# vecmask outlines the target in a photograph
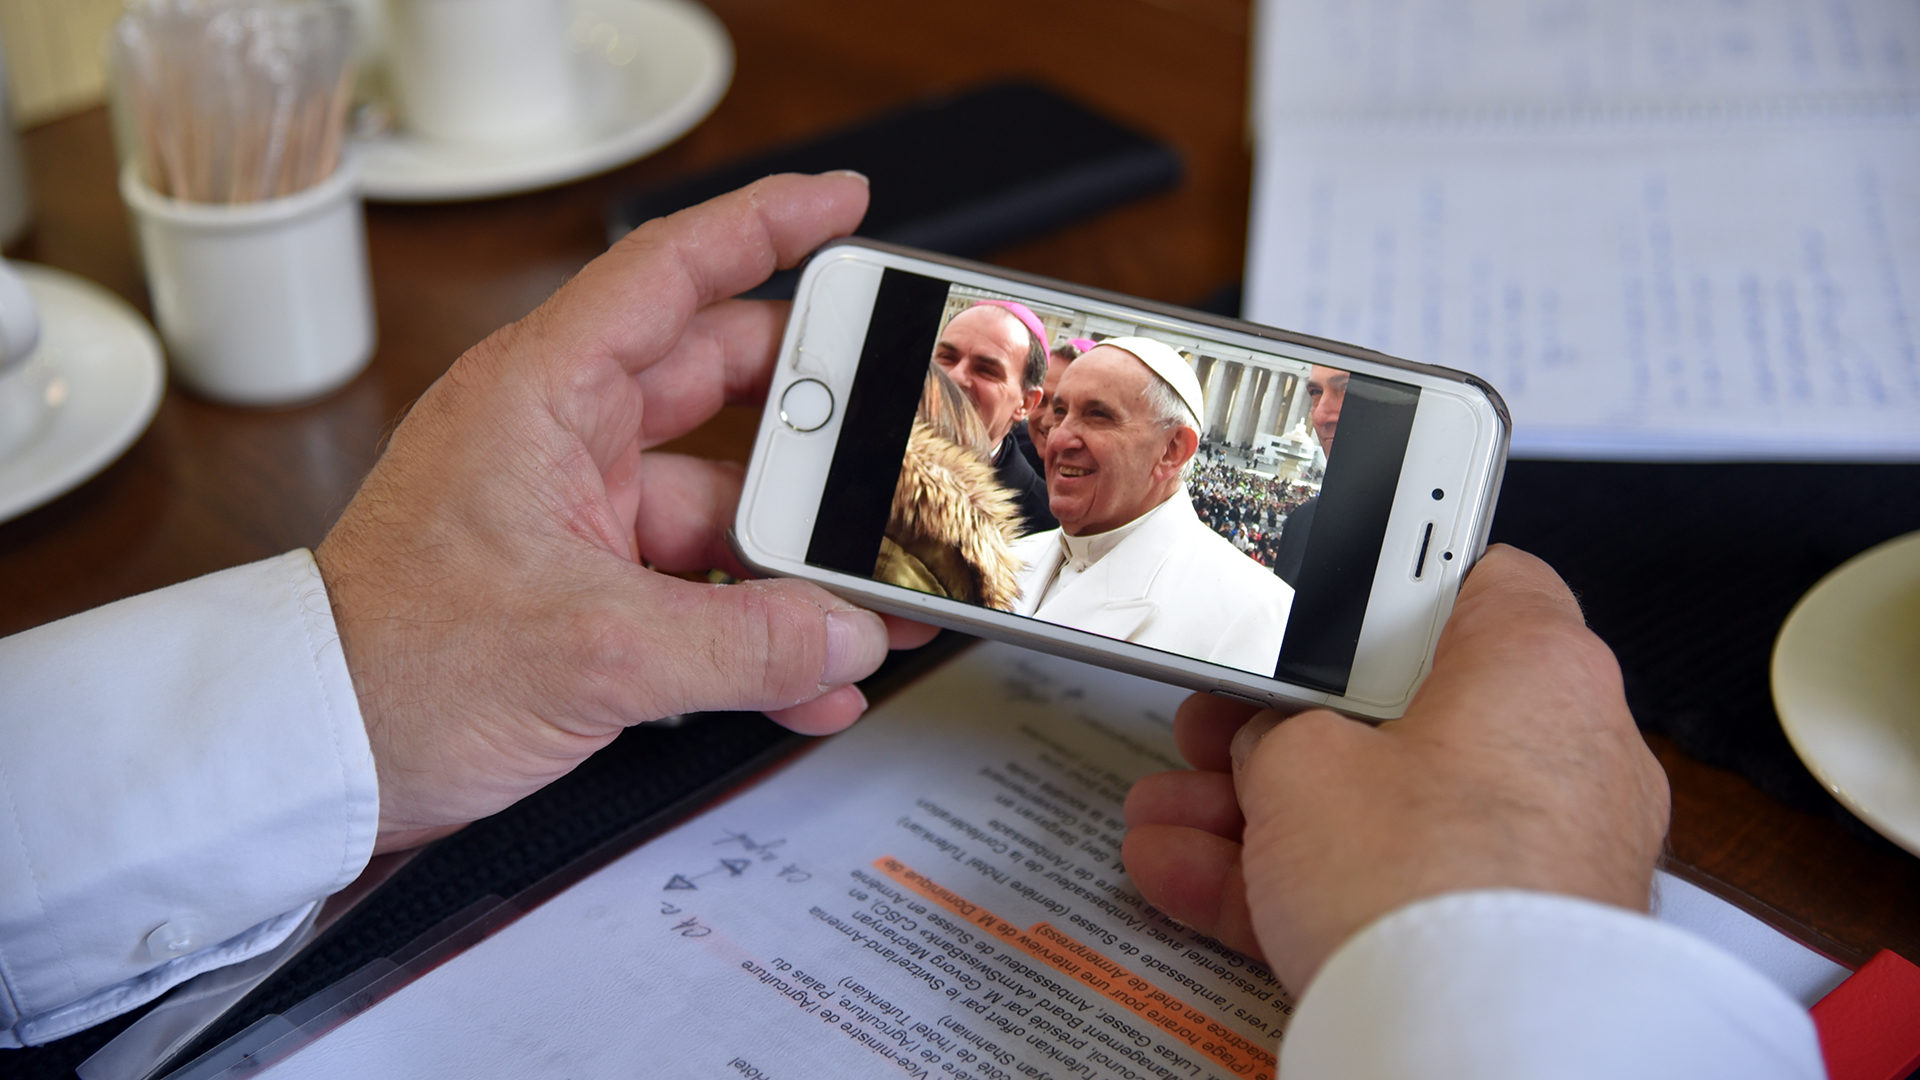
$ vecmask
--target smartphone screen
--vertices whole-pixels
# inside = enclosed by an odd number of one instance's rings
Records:
[[[882,274],[804,559],[816,567],[902,586],[1338,695],[1346,693],[1422,391],[1418,385],[1207,338],[1199,328],[1167,329],[1165,320],[1085,308],[888,267]],[[1048,373],[1041,405],[1004,367],[1034,360],[1017,355],[977,344],[981,332],[1046,343]],[[1193,379],[1161,378],[1152,363],[1185,365]],[[1424,541],[1412,574],[1453,552],[1427,551]],[[1188,389],[1146,393],[1155,382]],[[1009,383],[1020,396],[1008,415]]]

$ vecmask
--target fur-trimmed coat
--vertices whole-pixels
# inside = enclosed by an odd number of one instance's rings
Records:
[[[997,481],[993,468],[984,458],[938,435],[926,423],[914,420],[874,575],[878,579],[922,591],[1009,611],[1018,594],[1019,561],[1012,556],[1011,546],[1021,518],[1013,495]]]

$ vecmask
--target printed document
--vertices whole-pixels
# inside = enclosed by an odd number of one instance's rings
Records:
[[[330,1031],[268,1072],[273,1078],[418,1076],[579,1079],[594,1076],[757,1077],[1246,1077],[1270,1076],[1291,1001],[1264,966],[1174,924],[1143,903],[1119,864],[1122,798],[1137,776],[1179,767],[1170,720],[1185,691],[998,644],[976,647],[757,784],[619,859]],[[1677,920],[1735,948],[1803,1001],[1814,1001],[1846,973],[1722,901],[1663,876]]]

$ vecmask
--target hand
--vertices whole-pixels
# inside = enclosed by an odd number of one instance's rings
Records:
[[[1176,714],[1176,739],[1194,770],[1145,777],[1128,796],[1123,860],[1146,898],[1168,915],[1245,952],[1262,956],[1297,996],[1336,947],[1373,920],[1420,898],[1467,889],[1518,888],[1568,894],[1644,911],[1668,821],[1666,778],[1634,726],[1612,653],[1587,629],[1568,589],[1544,563],[1512,548],[1494,547],[1470,573],[1438,645],[1432,671],[1402,719],[1373,727],[1322,709],[1289,717],[1222,699],[1196,694]]]
[[[786,316],[786,305],[725,300],[854,227],[867,205],[866,181],[854,173],[777,177],[635,230],[523,320],[503,328],[465,354],[417,403],[317,554],[375,756],[381,796],[377,852],[424,842],[505,807],[560,776],[631,724],[695,709],[758,708],[798,731],[821,734],[848,726],[866,706],[853,682],[875,670],[890,643],[923,643],[932,630],[889,623],[814,586],[787,580],[714,587],[660,574],[738,567],[724,540],[742,485],[736,466],[647,451],[703,423],[723,405],[763,397]]]

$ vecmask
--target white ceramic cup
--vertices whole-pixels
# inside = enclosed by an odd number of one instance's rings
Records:
[[[42,406],[31,378],[18,377],[27,360],[34,352],[40,338],[40,322],[37,307],[23,280],[5,260],[0,260],[0,461],[4,461],[32,437]]]
[[[17,131],[14,124],[7,92],[7,75],[3,56],[0,56],[0,243],[10,244],[24,235],[32,215],[32,204]],[[4,367],[4,361],[0,361],[0,368]]]
[[[186,386],[207,397],[234,404],[283,405],[316,398],[346,383],[366,366],[375,345],[374,320],[363,211],[351,158],[344,158],[333,174],[317,185],[287,197],[244,204],[192,204],[157,195],[141,178],[133,161],[121,170],[120,189],[134,216],[155,317],[175,375]]]
[[[419,136],[440,141],[489,144],[535,144],[563,139],[577,130],[574,62],[568,35],[571,7],[569,0],[387,0],[384,50],[402,125]]]
[[[0,259],[0,378],[4,376],[26,360],[38,343],[40,328],[37,307],[23,280],[4,259]]]

